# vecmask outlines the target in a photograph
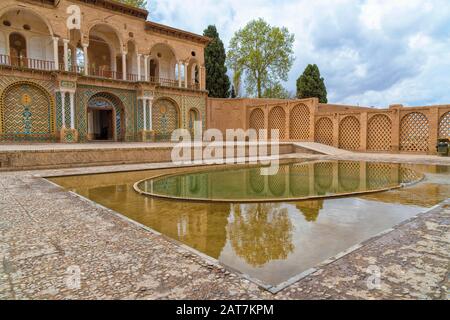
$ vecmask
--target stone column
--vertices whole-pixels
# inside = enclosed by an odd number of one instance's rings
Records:
[[[127,52],[122,52],[122,78],[124,81],[127,80]]]
[[[437,140],[439,137],[439,109],[436,107],[430,107],[426,113],[427,119],[428,117],[429,131],[429,150],[428,154],[437,154],[436,146]]]
[[[149,76],[148,63],[149,57],[148,55],[144,55],[144,73],[145,81],[148,82],[149,80]]]
[[[201,91],[203,84],[203,67],[201,66],[199,66],[199,88]]]
[[[69,71],[68,56],[68,46],[69,40],[67,39],[63,39],[64,53],[64,69],[65,71]]]
[[[65,128],[65,98],[66,92],[62,91],[60,91],[61,99],[61,106],[62,122],[62,128]]]
[[[182,76],[181,72],[182,66],[182,62],[180,61],[178,61],[178,82],[180,89],[182,86]]]
[[[58,50],[58,46],[59,38],[57,37],[53,37],[53,45],[54,63],[54,70],[59,70],[59,61]]]
[[[137,54],[137,67],[138,77],[138,81],[141,81],[141,54]]]
[[[360,150],[358,151],[366,151],[367,149],[367,139],[368,119],[368,114],[367,112],[363,112],[361,113],[360,124],[360,131],[361,129],[360,136]]]
[[[332,119],[333,123],[333,146],[337,148],[339,148],[339,127],[340,119],[339,114],[335,113]]]
[[[84,72],[85,76],[88,76],[89,74],[89,68],[88,51],[88,44],[82,44],[84,55]]]
[[[149,130],[153,130],[152,115],[153,99],[149,99],[148,101],[149,113]]]
[[[75,95],[75,92],[71,92],[69,93],[70,103],[70,121],[71,129],[74,130],[75,128],[75,103],[74,99]]]
[[[147,99],[143,98],[145,99],[142,99],[143,112],[143,130],[146,131],[147,129],[147,111],[146,113],[147,107]]]
[[[188,86],[188,73],[187,68],[188,70],[188,65],[185,61],[184,66],[184,78],[185,82],[184,83],[184,87],[187,88]]]

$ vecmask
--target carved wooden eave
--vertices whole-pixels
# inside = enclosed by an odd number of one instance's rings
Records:
[[[139,8],[112,0],[77,0],[77,1],[88,4],[96,6],[112,11],[127,15],[132,16],[139,19],[147,20],[149,12],[147,10]],[[55,0],[53,1],[59,2],[59,0]],[[40,0],[34,0],[37,1],[42,1]]]
[[[157,23],[149,21],[146,22],[145,30],[157,33],[164,35],[170,36],[183,39],[194,42],[199,43],[206,46],[212,40],[211,38],[186,31]]]

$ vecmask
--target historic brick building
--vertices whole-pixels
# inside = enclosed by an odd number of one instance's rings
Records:
[[[110,0],[2,0],[0,4],[0,141],[42,141],[81,142],[97,140],[130,141],[162,140],[168,139],[173,129],[180,127],[193,130],[195,120],[205,121],[207,93],[205,89],[204,49],[208,42],[208,38],[148,21],[148,12]]]

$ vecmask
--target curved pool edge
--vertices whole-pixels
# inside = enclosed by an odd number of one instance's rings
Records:
[[[409,184],[402,183],[396,186],[366,191],[361,191],[327,195],[300,197],[280,198],[258,199],[219,199],[197,198],[193,198],[170,196],[162,195],[143,191],[137,187],[141,182],[148,181],[148,179],[143,179],[137,182],[133,185],[133,189],[139,194],[145,196],[168,200],[203,203],[207,202],[212,203],[267,203],[288,202],[292,202],[312,200],[330,199],[343,198],[351,196],[364,195],[396,190],[414,185],[423,181],[424,175],[418,180]]]

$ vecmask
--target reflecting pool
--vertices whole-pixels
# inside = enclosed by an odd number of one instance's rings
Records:
[[[133,187],[136,182],[168,174],[190,173],[194,170],[203,175],[204,169],[184,168],[50,178],[54,182],[132,219],[219,260],[223,264],[248,275],[270,286],[275,286],[337,254],[437,204],[450,196],[450,168],[440,166],[421,166],[358,162],[320,162],[312,163],[285,163],[282,176],[261,178],[257,171],[247,170],[237,185],[245,186],[246,192],[254,196],[261,194],[280,197],[285,195],[324,194],[355,191],[369,188],[373,189],[399,182],[411,182],[423,176],[423,180],[407,187],[383,192],[341,198],[294,201],[242,203],[202,202],[177,201],[146,196],[136,192]],[[166,186],[176,191],[178,187],[190,194],[202,194],[202,188],[214,188],[211,180],[186,181],[182,183]],[[225,178],[231,173],[218,166],[216,172],[222,172],[224,186],[232,182],[232,191],[235,185],[232,179]],[[301,176],[308,177],[307,181],[299,180]]]
[[[229,167],[199,170],[192,172],[173,174],[167,174],[137,182],[134,187],[137,192],[148,195],[174,199],[227,202],[266,202],[300,200],[381,191],[420,181],[424,175],[409,168],[394,164],[363,163],[348,161],[333,162],[327,161],[299,163],[289,163],[281,164],[276,174],[267,176],[261,175],[261,167],[257,166]]]

